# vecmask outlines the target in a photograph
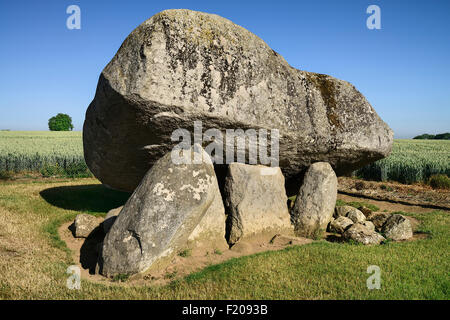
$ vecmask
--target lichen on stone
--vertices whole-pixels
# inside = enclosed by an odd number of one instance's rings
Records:
[[[316,73],[305,73],[308,79],[319,91],[321,95],[323,101],[326,106],[327,117],[330,124],[338,128],[342,128],[342,125],[336,113],[337,105],[336,97],[337,93],[334,82],[327,75]]]

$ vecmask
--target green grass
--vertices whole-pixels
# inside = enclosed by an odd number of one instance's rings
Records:
[[[365,202],[361,201],[359,202],[355,201],[349,202],[343,201],[345,200],[338,199],[336,202],[336,206],[341,206],[348,205],[354,207],[358,209],[362,207],[365,207],[369,209],[374,212],[379,211],[379,207],[378,207],[375,205]]]
[[[65,181],[45,181],[0,183],[0,298],[5,299],[450,299],[450,280],[449,271],[450,217],[448,212],[439,211],[423,214],[410,214],[422,222],[419,230],[428,234],[430,238],[409,242],[391,242],[378,246],[367,246],[318,241],[308,245],[291,247],[285,250],[259,253],[255,255],[232,259],[218,265],[213,265],[179,280],[174,280],[176,274],[167,276],[173,281],[166,286],[132,286],[125,276],[107,285],[101,283],[82,280],[81,290],[70,290],[65,287],[67,276],[66,269],[72,263],[65,243],[60,240],[57,231],[59,225],[74,218],[76,214],[83,212],[102,216],[110,209],[125,203],[126,197],[95,183],[95,179],[78,179]],[[366,272],[368,265],[380,266],[382,283],[380,290],[367,290],[366,281],[369,276]]]
[[[395,139],[391,155],[386,158],[373,163],[355,172],[356,176],[360,177],[364,179],[380,181],[396,181],[409,184],[417,182],[427,182],[428,178],[436,174],[441,174],[450,176],[450,140],[417,140]]]
[[[114,282],[126,282],[130,276],[130,274],[118,274],[114,276],[112,280]]]

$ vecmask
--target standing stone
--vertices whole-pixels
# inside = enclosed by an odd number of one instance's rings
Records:
[[[87,238],[95,228],[99,226],[99,222],[97,218],[94,216],[87,214],[78,214],[75,219],[74,224],[74,236],[78,238]]]
[[[195,247],[200,244],[207,247],[213,246],[216,249],[222,251],[228,249],[228,245],[225,237],[226,235],[226,219],[225,210],[221,194],[219,188],[214,188],[214,199],[211,205],[200,222],[189,236],[188,241],[192,243]]]
[[[203,162],[199,164],[174,164],[170,153],[158,160],[145,176],[141,183],[126,203],[104,240],[100,261],[100,272],[107,277],[122,273],[131,274],[147,270],[157,259],[160,263],[164,257],[169,257],[185,246],[189,237],[205,215],[218,194],[218,185],[210,157],[197,145],[184,154],[187,161],[195,159],[195,154],[203,158]]]
[[[101,73],[94,98],[87,110],[83,130],[83,140],[86,163],[95,176],[103,183],[113,188],[132,192],[152,165],[172,148],[171,133],[178,128],[186,128],[193,133],[193,120],[202,120],[203,131],[214,127],[226,135],[225,129],[278,129],[280,137],[279,150],[279,164],[287,180],[297,184],[300,176],[313,162],[328,161],[339,175],[351,172],[367,164],[387,156],[391,150],[394,133],[380,118],[366,99],[351,83],[326,75],[298,70],[289,65],[284,58],[273,50],[258,36],[222,17],[212,14],[180,9],[160,12],[138,26],[125,40],[116,54]]]
[[[227,223],[229,230],[229,237],[228,242],[232,245],[242,238],[261,233],[277,233],[281,232],[292,233],[294,227],[291,225],[289,212],[287,206],[287,198],[284,186],[285,181],[282,173],[279,167],[270,167],[255,165],[249,165],[238,163],[233,163],[229,165],[228,172],[225,183],[225,202],[227,217]]]
[[[225,249],[228,247],[225,239],[225,219],[226,221],[225,211],[220,192],[217,188],[213,202],[200,222],[196,227],[189,237],[187,241],[195,241],[197,246],[199,241],[209,242],[214,239],[215,249]],[[110,210],[107,214],[103,223],[104,233],[108,233],[118,215],[123,207],[123,206]]]
[[[296,235],[311,238],[316,236],[318,232],[325,230],[332,217],[336,202],[337,194],[337,178],[335,173],[329,164],[325,162],[318,162],[311,165],[305,174],[302,186],[300,188],[293,208],[290,212],[294,223]]]
[[[397,241],[402,240],[406,240],[412,237],[413,235],[411,224],[409,220],[405,217],[399,214],[394,214],[389,218],[383,226],[382,231],[386,236],[386,237]]]
[[[345,231],[343,235],[344,239],[351,240],[361,243],[365,245],[379,244],[386,239],[376,232],[363,225],[359,223],[355,223],[349,228]]]

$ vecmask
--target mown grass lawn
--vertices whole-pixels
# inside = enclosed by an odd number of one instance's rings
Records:
[[[96,179],[55,179],[24,182],[0,182],[0,298],[5,299],[450,299],[450,261],[449,257],[450,223],[449,213],[440,211],[424,214],[411,214],[422,222],[421,231],[429,234],[429,238],[412,242],[394,243],[371,247],[359,245],[331,243],[322,240],[309,245],[291,247],[281,251],[268,252],[230,260],[220,265],[216,265],[165,286],[147,286],[133,287],[126,283],[101,284],[83,280],[80,291],[66,289],[66,268],[73,263],[67,248],[57,235],[57,228],[61,223],[72,220],[80,211],[102,216],[110,209],[126,202],[127,195],[106,189]],[[369,276],[366,272],[368,265],[380,266],[382,283],[380,290],[367,290],[366,281]]]

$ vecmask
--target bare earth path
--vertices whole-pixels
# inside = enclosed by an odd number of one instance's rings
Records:
[[[426,213],[435,211],[435,209],[430,208],[417,205],[408,205],[399,203],[395,203],[386,201],[371,199],[344,194],[338,193],[338,199],[348,202],[363,202],[367,203],[372,204],[380,208],[379,212],[385,210],[391,212],[401,211],[409,213]]]
[[[369,199],[373,199],[412,205],[423,207],[428,207],[434,209],[450,210],[450,190],[438,189],[432,189],[429,185],[419,184],[407,185],[396,182],[386,182],[368,181],[346,177],[339,177],[338,182],[338,186],[339,192],[358,197]]]

